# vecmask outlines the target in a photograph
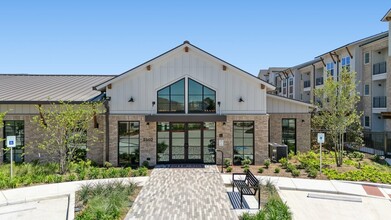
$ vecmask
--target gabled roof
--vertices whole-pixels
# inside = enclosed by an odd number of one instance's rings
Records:
[[[78,103],[88,101],[98,97],[101,92],[92,90],[92,86],[103,82],[113,78],[113,76],[105,75],[45,75],[23,74],[0,74],[0,104],[40,104],[61,101],[68,101]]]
[[[385,14],[381,20],[381,21],[386,22],[391,21],[391,9],[389,9],[386,14]]]
[[[174,52],[174,51],[181,50],[186,46],[199,51],[223,64],[235,69],[242,73],[245,77],[249,77],[254,80],[255,80],[264,85],[270,90],[274,90],[275,86],[239,68],[213,55],[191,44],[187,41],[184,41],[184,43],[162,54],[143,63],[117,76],[93,87],[94,90],[104,90],[106,86],[118,80],[119,80],[128,74],[141,68],[145,68],[147,66],[151,64],[153,64],[153,62],[163,58]]]

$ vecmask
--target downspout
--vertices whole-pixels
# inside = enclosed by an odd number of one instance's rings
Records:
[[[108,162],[109,160],[109,132],[109,115],[110,111],[109,104],[109,100],[107,99],[105,99],[104,104],[105,110],[106,108],[105,115],[105,138],[106,136],[105,142],[104,159],[105,162]]]

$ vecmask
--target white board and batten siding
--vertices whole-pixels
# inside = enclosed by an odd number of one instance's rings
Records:
[[[111,96],[110,107],[110,114],[155,114],[157,110],[156,105],[152,109],[152,101],[157,102],[157,91],[181,79],[186,78],[185,83],[187,88],[187,78],[190,78],[216,91],[216,112],[218,113],[217,101],[221,101],[221,114],[266,114],[266,87],[261,90],[261,82],[252,76],[248,76],[244,73],[230,66],[224,71],[222,62],[205,53],[189,46],[190,48],[188,52],[184,51],[182,46],[156,59],[145,65],[151,65],[151,69],[143,68],[137,68],[115,79],[111,82],[112,88],[106,90],[107,96]],[[128,102],[131,96],[135,102]],[[187,93],[185,93],[185,103],[187,103]],[[244,102],[238,102],[241,96]]]
[[[269,95],[268,93],[267,98],[267,112],[268,114],[279,113],[308,113],[312,111],[314,107],[310,104],[305,103],[298,101],[282,97],[278,97],[274,95]]]

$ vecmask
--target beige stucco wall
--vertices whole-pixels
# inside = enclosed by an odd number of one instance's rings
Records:
[[[270,142],[275,143],[282,143],[282,119],[295,118],[296,120],[296,143],[297,151],[304,152],[310,150],[311,144],[311,113],[302,113],[292,114],[284,113],[282,114],[270,114]]]

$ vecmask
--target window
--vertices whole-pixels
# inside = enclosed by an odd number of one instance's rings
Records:
[[[334,63],[332,62],[328,63],[327,62],[326,67],[327,73],[331,75],[332,76],[334,76]]]
[[[286,79],[284,79],[283,82],[283,87],[286,87],[287,85]]]
[[[293,99],[293,95],[291,94],[290,93],[289,98]]]
[[[184,113],[185,111],[185,79],[182,79],[158,91],[157,112],[160,113]]]
[[[234,145],[233,149],[234,155],[233,161],[234,159],[234,164],[238,165],[242,163],[240,162],[245,159],[250,159],[252,164],[254,159],[253,157],[254,153],[254,122],[250,121],[234,121],[233,124],[233,140]]]
[[[293,78],[289,78],[289,85],[292,86],[293,86]]]
[[[343,57],[341,61],[342,66],[342,70],[344,68],[346,68],[347,71],[350,71],[350,63],[351,59],[348,55],[348,57]]]
[[[296,153],[296,119],[282,119],[282,143],[287,145],[288,147],[288,151]]]
[[[119,159],[118,164],[121,166],[138,166],[139,162],[140,136],[139,137],[140,131],[139,122],[131,121],[125,121],[123,122],[118,122],[118,157]]]
[[[366,52],[364,55],[364,64],[369,64],[370,60],[370,53]]]
[[[188,109],[189,113],[215,113],[216,111],[216,92],[213,90],[189,78],[188,83]]]
[[[8,136],[16,136],[16,146],[13,150],[13,161],[18,162],[23,162],[24,158],[23,157],[24,149],[23,151],[24,143],[24,121],[20,120],[16,120],[14,121],[4,121],[4,138]],[[4,147],[3,161],[6,162],[10,162],[10,152],[7,147]],[[4,144],[3,146],[5,146],[5,141],[4,139]]]
[[[370,120],[369,116],[365,116],[364,119],[364,126],[366,127],[370,127]]]
[[[364,89],[364,94],[365,96],[369,96],[370,90],[369,92],[370,88],[368,84],[365,84]]]

